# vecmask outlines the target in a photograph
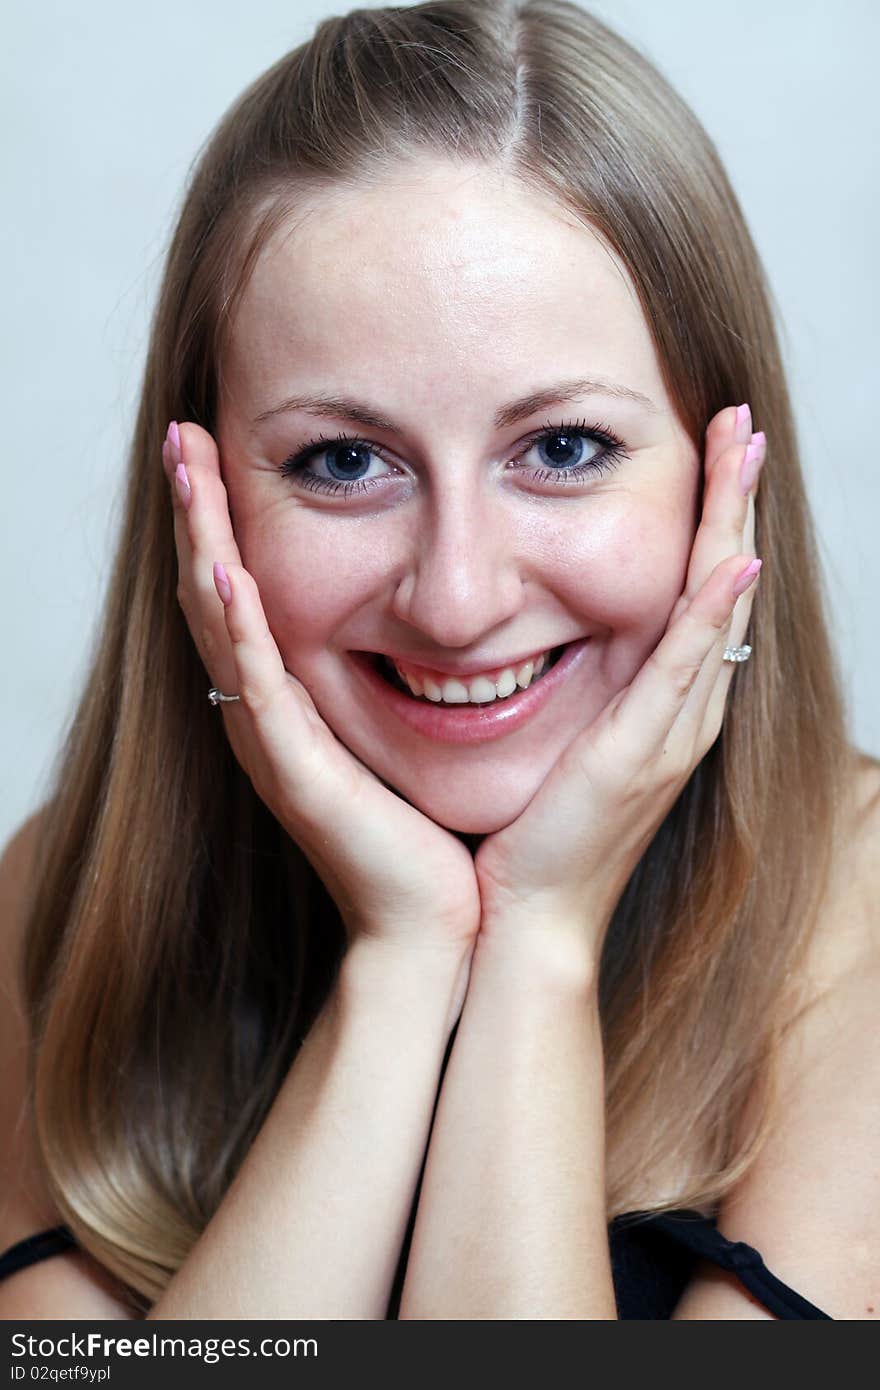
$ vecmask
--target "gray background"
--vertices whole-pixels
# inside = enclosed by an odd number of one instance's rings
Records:
[[[83,4],[14,5],[0,62],[6,212],[0,232],[5,273],[2,388],[6,461],[0,582],[3,596],[5,676],[0,691],[4,745],[0,842],[43,797],[49,768],[84,672],[86,652],[109,569],[125,456],[159,270],[189,165],[217,119],[245,85],[285,51],[309,36],[317,19],[350,7],[325,1],[156,0],[144,7],[88,0]],[[809,490],[834,607],[836,640],[846,678],[853,743],[880,755],[876,626],[878,477],[874,411],[878,362],[878,119],[876,57],[880,35],[880,7],[872,0],[807,3],[743,0],[735,7],[711,6],[701,0],[609,0],[592,8],[653,59],[689,101],[720,148],[777,295]]]

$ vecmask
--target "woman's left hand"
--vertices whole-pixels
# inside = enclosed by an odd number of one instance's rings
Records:
[[[694,770],[720,734],[728,688],[737,664],[722,660],[726,646],[743,644],[752,606],[754,575],[743,580],[742,573],[755,557],[754,500],[757,478],[745,492],[741,475],[750,438],[763,450],[764,435],[753,436],[748,415],[737,430],[737,410],[729,407],[714,417],[706,433],[704,505],[691,554],[685,588],[673,609],[663,637],[633,679],[569,745],[526,808],[512,824],[482,840],[474,859],[482,905],[480,937],[501,943],[514,932],[538,933],[546,945],[548,931],[575,943],[581,958],[597,967],[606,927],[635,867]]]

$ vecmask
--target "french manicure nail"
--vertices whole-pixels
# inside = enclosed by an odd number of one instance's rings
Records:
[[[735,429],[735,443],[749,443],[752,431],[752,423],[750,407],[747,403],[737,406]]]
[[[224,566],[220,562],[215,562],[213,566],[213,576],[216,589],[224,605],[228,605],[231,601],[232,595],[227,573]]]
[[[752,436],[752,441],[747,448],[740,472],[740,481],[743,494],[747,496],[753,487],[760,472],[764,460],[766,443],[764,434],[761,432]]]
[[[185,467],[182,462],[178,464],[174,477],[175,486],[179,499],[185,510],[189,509],[191,502],[191,489]]]
[[[734,597],[739,597],[744,591],[753,581],[758,574],[762,566],[762,559],[753,559],[740,573],[734,583],[733,590]]]
[[[181,462],[181,448],[179,430],[177,422],[173,420],[169,423],[166,435],[166,442],[168,446],[173,468],[176,468]]]

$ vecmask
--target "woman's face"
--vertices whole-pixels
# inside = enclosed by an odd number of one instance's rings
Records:
[[[525,808],[565,748],[632,678],[657,643],[684,584],[696,523],[701,459],[671,410],[642,311],[624,269],[603,243],[554,203],[487,169],[421,163],[369,191],[324,194],[266,247],[242,301],[224,367],[218,438],[234,529],[244,564],[257,582],[285,667],[302,681],[335,735],[383,781],[441,825],[482,835],[504,827]],[[451,738],[402,717],[401,704],[481,725],[491,706],[440,705],[398,694],[364,670],[362,653],[384,653],[436,673],[485,671],[586,638],[580,657],[525,719],[487,720],[484,737]],[[604,456],[589,428],[609,430],[623,444],[623,455],[579,477],[571,470]],[[280,465],[322,436],[327,443],[305,465],[317,479],[281,473]],[[326,409],[285,403],[304,396],[334,399]],[[318,481],[357,484],[351,493],[321,491]],[[344,402],[357,402],[377,419],[366,425]],[[565,400],[559,383],[584,382]]]

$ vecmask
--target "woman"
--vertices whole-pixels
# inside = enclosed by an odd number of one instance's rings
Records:
[[[4,859],[7,977],[21,973],[17,1078],[4,1102],[17,1123],[0,1313],[10,1316],[423,1318],[865,1317],[877,1269],[876,1138],[869,1125],[877,949],[869,903],[876,870],[878,765],[848,745],[787,391],[761,267],[718,156],[690,111],[642,57],[589,14],[564,1],[453,0],[329,19],[242,95],[202,153],[175,233],[156,312],[131,464],[126,515],[98,648],[49,802]]]

